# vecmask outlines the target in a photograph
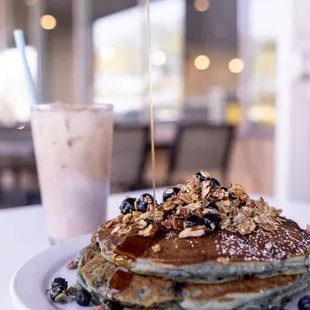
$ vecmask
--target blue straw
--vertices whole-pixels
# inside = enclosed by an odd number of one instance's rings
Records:
[[[32,104],[34,105],[38,104],[38,100],[37,95],[35,84],[27,61],[25,50],[25,45],[24,34],[22,30],[16,29],[18,30],[14,30],[14,37],[16,45],[20,53],[23,64],[24,70],[26,75],[26,79],[28,87],[29,92],[31,96]]]

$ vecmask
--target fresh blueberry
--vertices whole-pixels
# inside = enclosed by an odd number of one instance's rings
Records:
[[[226,191],[228,191],[228,188],[223,186],[220,188]]]
[[[63,290],[67,290],[68,288],[68,283],[65,279],[61,277],[58,277],[54,279],[51,286],[52,288],[53,289],[57,287],[61,287],[65,289]]]
[[[81,289],[77,291],[76,298],[76,302],[81,306],[88,306],[91,301],[91,295],[88,291],[84,289]]]
[[[104,308],[106,310],[123,310],[123,308],[118,302],[110,300],[106,300],[108,301],[105,301]]]
[[[219,210],[218,206],[214,203],[209,203],[211,204],[208,204],[206,208],[208,209],[212,209],[211,210],[219,212]]]
[[[134,198],[129,198],[131,197],[127,198],[121,203],[120,208],[121,213],[125,215],[125,214],[132,213],[135,209],[135,208],[134,204],[136,199]]]
[[[230,200],[236,200],[237,198],[237,197],[234,193],[230,192],[228,192],[229,201]]]
[[[282,310],[284,309],[278,306],[271,306],[273,307],[269,307],[268,310]]]
[[[60,303],[65,301],[66,297],[67,297],[66,290],[64,287],[60,286],[53,286],[55,287],[49,290],[51,300],[54,302]]]
[[[188,227],[195,226],[200,224],[201,220],[198,216],[194,215],[190,216],[185,219],[186,226]]]
[[[137,205],[138,211],[143,212],[143,213],[147,211],[148,210],[148,206],[154,203],[154,198],[149,194],[144,194],[140,196],[137,202]]]
[[[220,186],[220,184],[218,180],[214,178],[211,178],[210,181],[212,188],[219,186]]]
[[[207,228],[213,231],[214,230],[217,228],[220,221],[220,219],[217,215],[211,214],[206,214],[202,217],[202,221]]]
[[[204,175],[200,172],[197,172],[195,176],[198,180],[199,178],[199,181],[204,182],[202,181],[206,181],[210,178],[208,176]]]
[[[310,310],[310,295],[307,295],[303,296],[303,297],[299,299],[298,305],[298,309],[301,310]]]
[[[181,188],[175,187],[170,187],[166,189],[163,194],[163,200],[164,202],[170,198],[177,195],[179,193],[180,189]]]

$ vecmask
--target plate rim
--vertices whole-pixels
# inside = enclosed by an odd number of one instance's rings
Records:
[[[90,241],[92,234],[86,234],[71,239],[62,243],[46,248],[37,253],[32,256],[17,269],[11,279],[9,288],[10,294],[11,299],[15,308],[15,309],[26,310],[31,310],[25,303],[17,292],[16,289],[16,284],[20,275],[20,274],[33,260],[37,259],[41,256],[50,251],[57,251],[62,248],[65,247],[70,247],[70,245],[81,243],[85,240],[86,241]]]

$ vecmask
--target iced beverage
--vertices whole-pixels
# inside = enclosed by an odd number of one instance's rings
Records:
[[[107,200],[110,188],[110,168],[113,128],[113,105],[76,105],[55,103],[55,104],[42,104],[33,107],[31,124],[42,199],[44,209],[47,232],[52,243],[57,243],[79,235],[94,232],[98,226],[104,222],[106,218]]]

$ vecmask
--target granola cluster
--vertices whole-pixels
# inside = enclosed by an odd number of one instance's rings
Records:
[[[179,238],[198,237],[216,229],[226,230],[232,232],[238,232],[242,235],[246,235],[252,233],[258,226],[266,231],[275,231],[286,219],[280,215],[282,211],[271,207],[265,202],[263,198],[256,200],[251,199],[242,186],[237,184],[230,183],[228,188],[222,187],[218,181],[210,176],[207,172],[203,170],[190,178],[185,184],[181,184],[167,189],[164,194],[162,203],[158,204],[151,199],[144,200],[143,203],[150,202],[143,213],[139,211],[139,205],[135,202],[131,208],[126,204],[125,205],[126,214],[121,215],[109,222],[108,227],[113,227],[112,234],[124,235],[136,230],[139,235],[146,237],[154,236],[161,226],[168,230],[176,230],[180,231]],[[126,198],[126,203],[133,198]]]

